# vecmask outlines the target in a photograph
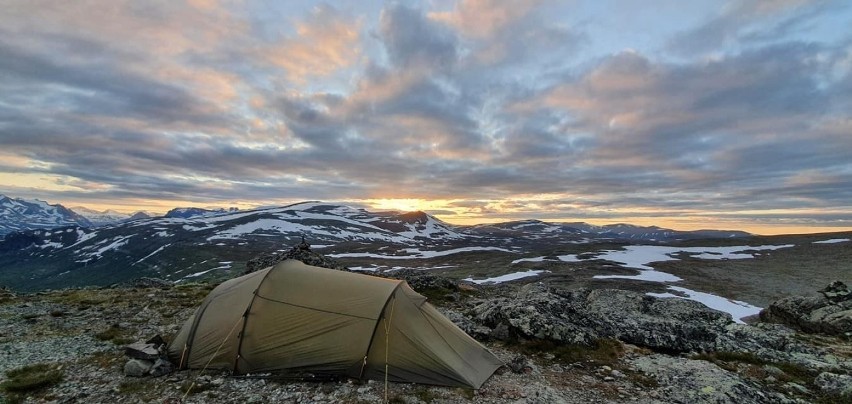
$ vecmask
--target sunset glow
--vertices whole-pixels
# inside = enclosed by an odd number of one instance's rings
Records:
[[[235,207],[246,209],[312,200],[340,202],[373,210],[424,211],[450,223],[470,224],[529,219],[654,225],[682,230],[717,228],[769,234],[852,230],[852,38],[849,33],[852,5],[844,1],[766,3],[756,0],[661,2],[652,7],[633,1],[526,1],[444,0],[421,3],[373,2],[236,2],[205,1],[142,3],[124,0],[62,3],[37,0],[9,2],[0,16],[0,194],[102,210],[165,212],[175,207]]]

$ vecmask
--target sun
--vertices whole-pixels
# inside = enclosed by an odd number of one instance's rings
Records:
[[[407,212],[429,209],[430,201],[427,201],[419,199],[372,199],[364,201],[374,209],[379,210],[393,210]]]

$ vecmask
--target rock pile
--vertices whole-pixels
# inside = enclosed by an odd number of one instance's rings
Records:
[[[166,351],[166,343],[161,337],[157,336],[143,343],[139,342],[125,346],[125,355],[131,358],[125,364],[123,369],[125,376],[134,377],[142,377],[150,375],[156,377],[168,374],[174,370],[174,366],[168,359]]]
[[[760,312],[759,316],[762,321],[783,324],[798,330],[810,333],[819,333],[844,337],[852,340],[852,293],[844,282],[836,281],[819,291],[819,296],[798,296],[782,299],[774,302],[768,307]]]
[[[288,259],[293,259],[298,260],[308,265],[340,270],[345,270],[345,267],[334,260],[312,251],[309,244],[303,238],[301,243],[286,251],[263,255],[249,260],[246,264],[245,274],[247,274],[269,267]]]

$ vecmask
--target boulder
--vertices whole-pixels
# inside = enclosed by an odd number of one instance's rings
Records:
[[[719,352],[736,352],[754,355],[765,361],[800,365],[814,372],[849,373],[852,369],[852,361],[803,342],[792,329],[780,324],[758,323],[754,326],[734,323],[729,314],[711,309],[697,302],[680,299],[664,299],[624,290],[598,290],[580,289],[568,291],[553,289],[540,283],[524,285],[514,298],[498,298],[468,301],[467,312],[454,314],[451,319],[467,331],[474,331],[478,338],[488,337],[499,340],[510,341],[539,339],[568,344],[594,345],[597,339],[611,338],[664,353]]]
[[[153,363],[153,364],[149,371],[149,374],[155,377],[163,376],[170,373],[174,371],[174,365],[170,361],[160,358]]]
[[[733,321],[728,314],[713,310],[696,302],[680,299],[660,299],[631,291],[578,289],[573,291],[549,290],[544,284],[527,284],[518,293],[516,298],[497,298],[480,303],[471,310],[474,321],[495,330],[506,328],[508,339],[541,339],[590,345],[598,338],[614,338],[630,343],[664,351],[684,352],[714,350],[717,341],[726,331],[726,326]]]
[[[852,293],[846,285],[839,281],[835,281],[822,290],[815,296],[798,296],[781,299],[772,303],[765,309],[761,311],[759,316],[762,321],[766,322],[783,324],[803,332],[824,334],[852,338]]]
[[[148,360],[136,359],[132,359],[125,363],[124,372],[125,376],[132,377],[142,377],[148,375],[151,369],[154,364],[154,362]]]

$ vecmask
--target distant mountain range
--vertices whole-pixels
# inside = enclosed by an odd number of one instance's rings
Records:
[[[478,232],[495,235],[530,237],[540,239],[566,235],[583,236],[596,239],[607,238],[618,240],[636,240],[656,242],[666,242],[690,239],[746,237],[752,235],[746,232],[726,230],[710,230],[680,231],[653,226],[644,227],[627,224],[615,224],[599,226],[581,222],[561,223],[550,223],[537,220],[524,220],[494,224],[477,225],[472,227]]]
[[[25,230],[46,229],[72,225],[83,227],[97,227],[127,221],[150,218],[160,216],[153,213],[141,211],[130,214],[119,212],[112,210],[98,211],[80,206],[68,208],[60,204],[51,204],[47,202],[38,200],[28,200],[0,195],[0,237],[8,233]],[[237,211],[237,208],[223,209],[208,209],[192,207],[186,208],[175,208],[166,213],[165,217],[186,218],[197,216],[205,216]]]
[[[51,204],[38,200],[26,200],[0,195],[0,236],[11,232],[34,229],[53,228],[65,226],[73,226],[90,227],[94,224],[85,217],[59,204]]]
[[[98,211],[82,207],[73,207],[69,209],[88,219],[95,227],[119,222],[131,220],[143,219],[153,217],[158,215],[142,211],[131,214],[122,213],[112,210]]]
[[[216,209],[208,209],[192,207],[186,208],[175,208],[166,213],[164,217],[171,218],[187,218],[199,216],[207,216],[238,211],[238,208],[232,208],[226,209],[222,208]]]
[[[743,232],[723,232],[717,231],[683,232],[660,228],[625,225],[595,226],[583,223],[548,223],[534,220],[472,226],[451,225],[423,212],[375,212],[322,202],[307,202],[286,206],[243,211],[216,211],[194,208],[172,210],[166,216],[131,220],[122,219],[99,226],[63,207],[42,202],[33,204],[5,198],[3,202],[9,211],[29,213],[20,217],[49,217],[36,223],[40,229],[19,225],[0,242],[0,284],[24,290],[90,285],[105,285],[145,276],[186,281],[214,276],[228,276],[231,271],[240,272],[248,260],[258,255],[288,248],[305,237],[312,245],[330,247],[337,253],[357,251],[379,252],[392,257],[399,251],[425,250],[444,251],[453,249],[461,251],[490,250],[507,251],[544,246],[598,242],[665,242],[696,238],[749,236]]]

